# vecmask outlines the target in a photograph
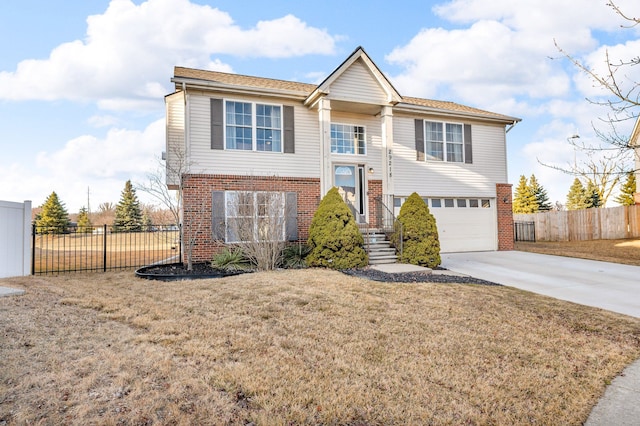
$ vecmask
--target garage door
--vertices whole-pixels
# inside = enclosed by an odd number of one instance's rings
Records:
[[[431,198],[425,200],[436,220],[442,253],[453,252],[486,251],[497,250],[496,214],[495,199],[455,198]],[[399,204],[405,200],[396,200],[396,217],[399,212]]]

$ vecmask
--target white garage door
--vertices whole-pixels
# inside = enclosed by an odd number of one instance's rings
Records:
[[[486,251],[497,250],[497,223],[495,199],[453,198],[432,198],[425,200],[436,220],[441,248],[441,252],[445,253],[452,252]],[[405,202],[403,200],[396,201],[396,216],[399,212],[398,202]]]

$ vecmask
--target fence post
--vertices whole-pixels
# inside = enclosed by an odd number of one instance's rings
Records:
[[[182,263],[183,263],[182,254],[182,225],[181,222],[178,226],[179,230],[179,245],[178,243],[179,249],[179,262]]]
[[[36,244],[36,224],[34,221],[32,224],[32,249],[31,270],[31,275],[35,275],[35,264]]]
[[[106,272],[107,268],[107,242],[106,244],[107,238],[107,226],[105,223],[103,226],[103,272]]]

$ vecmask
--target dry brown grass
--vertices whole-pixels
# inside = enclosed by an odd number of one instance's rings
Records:
[[[515,246],[516,250],[545,254],[564,256],[618,263],[640,266],[640,238],[633,239],[603,240],[576,241],[558,242],[537,242],[533,243],[523,242],[516,242]]]
[[[640,353],[640,320],[503,287],[441,284],[389,284],[373,282],[325,270],[303,270],[242,275],[223,279],[168,283],[143,281],[126,272],[52,277],[29,277],[0,280],[0,284],[25,288],[27,295],[0,299],[0,360],[0,423],[15,424],[244,424],[251,422],[261,425],[308,424],[582,424],[609,381]]]

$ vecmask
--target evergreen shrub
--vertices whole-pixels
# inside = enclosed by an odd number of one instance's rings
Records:
[[[364,239],[358,228],[354,217],[349,208],[340,195],[335,186],[323,197],[310,225],[308,243],[312,250],[305,260],[309,266],[321,266],[339,270],[366,266],[368,262],[368,256],[363,247]]]
[[[402,232],[403,251],[399,259],[400,262],[433,268],[437,267],[441,262],[439,238],[435,218],[430,212],[428,207],[420,196],[414,192],[411,196],[406,199],[400,210],[398,218],[403,227]],[[397,249],[400,247],[400,233],[398,232],[392,236],[392,240]]]

